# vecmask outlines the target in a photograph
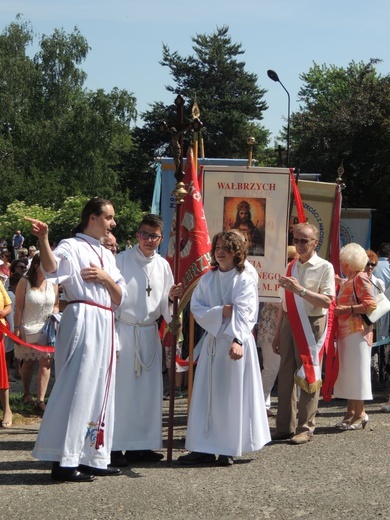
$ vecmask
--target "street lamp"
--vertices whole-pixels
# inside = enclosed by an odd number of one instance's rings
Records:
[[[286,138],[287,144],[287,167],[291,166],[290,165],[289,161],[290,141],[290,95],[288,91],[280,80],[277,73],[276,72],[272,70],[268,70],[267,73],[268,77],[272,80],[276,82],[279,82],[287,94],[288,98],[288,106],[287,127],[287,140]]]

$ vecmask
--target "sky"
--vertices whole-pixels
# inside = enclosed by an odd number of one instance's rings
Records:
[[[309,71],[313,63],[346,67],[351,61],[366,62],[371,58],[383,59],[376,69],[385,76],[390,72],[389,52],[390,48],[390,2],[386,0],[326,0],[246,0],[243,4],[236,0],[197,0],[191,3],[175,0],[65,0],[61,2],[50,0],[0,0],[0,28],[1,32],[20,12],[25,20],[29,20],[36,35],[35,44],[37,49],[41,34],[50,35],[56,28],[71,33],[76,25],[92,49],[81,66],[88,76],[85,87],[94,90],[101,88],[109,92],[115,87],[128,90],[136,96],[138,112],[146,111],[151,103],[161,101],[167,104],[173,103],[174,97],[164,87],[173,84],[167,68],[160,65],[163,43],[183,57],[193,53],[191,37],[201,34],[211,34],[219,27],[227,25],[233,43],[241,43],[245,53],[239,58],[246,63],[246,71],[257,74],[259,86],[267,90],[264,98],[269,108],[265,113],[262,123],[275,138],[285,123],[288,110],[288,97],[280,84],[270,80],[267,75],[267,69],[274,69],[291,96],[291,113],[299,109],[298,92],[303,85],[300,75]],[[139,118],[136,124],[143,124]]]

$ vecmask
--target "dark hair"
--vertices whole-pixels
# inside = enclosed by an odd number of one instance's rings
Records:
[[[230,231],[226,232],[222,232],[218,233],[214,236],[212,241],[211,256],[211,267],[216,269],[219,265],[215,258],[215,251],[217,242],[220,238],[224,242],[229,249],[227,250],[231,253],[234,253],[233,263],[238,272],[240,273],[244,271],[245,267],[244,263],[246,259],[246,247],[239,235],[236,232]]]
[[[40,256],[39,252],[37,253],[36,253],[32,259],[30,266],[25,276],[29,281],[31,285],[31,287],[36,287],[38,286],[37,282],[38,278],[37,268],[40,264]]]
[[[89,221],[90,216],[93,215],[100,216],[103,212],[103,207],[107,205],[112,205],[112,202],[110,200],[98,197],[94,197],[87,202],[82,211],[81,216],[81,221],[76,227],[71,230],[71,236],[74,236],[78,233],[82,233],[87,228]]]
[[[138,227],[138,231],[142,225],[148,225],[152,227],[159,228],[161,229],[161,234],[163,231],[164,224],[162,219],[159,215],[153,214],[147,214],[145,215],[144,215]]]
[[[7,257],[7,261],[10,262],[12,257],[11,253],[7,250],[5,250],[0,253],[0,256],[5,256]]]
[[[390,256],[390,243],[382,243],[379,248],[378,252],[378,256],[381,257],[386,257]]]
[[[26,267],[28,263],[27,258],[20,258],[12,260],[10,268],[10,272],[11,274],[15,273],[15,268],[18,263],[24,263]]]
[[[14,292],[18,283],[23,276],[22,274],[16,272],[12,274],[11,275],[9,279],[9,285],[8,289],[12,292]]]

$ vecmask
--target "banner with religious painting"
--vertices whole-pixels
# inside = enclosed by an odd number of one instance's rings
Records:
[[[298,187],[302,199],[307,221],[317,227],[319,231],[319,242],[316,250],[318,255],[322,258],[329,260],[330,254],[330,248],[331,232],[333,223],[337,185],[334,183],[329,183],[299,180]],[[289,223],[289,244],[292,244],[292,233],[293,225],[298,222],[296,209],[293,205]]]
[[[289,170],[284,168],[252,168],[205,166],[203,173],[203,187],[204,209],[211,239],[217,232],[238,229],[248,240],[248,259],[255,267],[259,275],[259,298],[263,301],[278,299],[279,277],[285,274],[286,262],[288,227],[288,218],[290,202],[290,185]]]
[[[152,207],[154,212],[161,215],[164,223],[164,233],[165,237],[159,249],[161,256],[166,257],[168,249],[168,237],[172,222],[176,205],[175,198],[173,192],[177,182],[174,175],[175,169],[173,158],[160,158],[157,163],[161,165],[161,178],[157,170],[156,179],[158,186],[155,186]],[[247,164],[247,159],[228,159],[218,158],[214,159],[206,158],[199,158],[198,163],[199,166],[215,165],[240,167]],[[185,159],[184,166],[185,168]]]

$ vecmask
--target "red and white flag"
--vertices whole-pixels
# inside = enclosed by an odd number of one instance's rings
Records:
[[[210,269],[210,258],[211,242],[209,237],[201,193],[199,189],[199,184],[195,168],[193,157],[192,148],[188,148],[187,157],[183,182],[188,193],[185,197],[181,212],[180,235],[180,261],[178,267],[179,271],[176,279],[183,284],[183,295],[180,301],[179,312],[184,308],[190,299],[193,291],[200,277]],[[173,271],[175,258],[176,244],[176,221],[174,215],[172,225],[167,254],[167,259]]]

